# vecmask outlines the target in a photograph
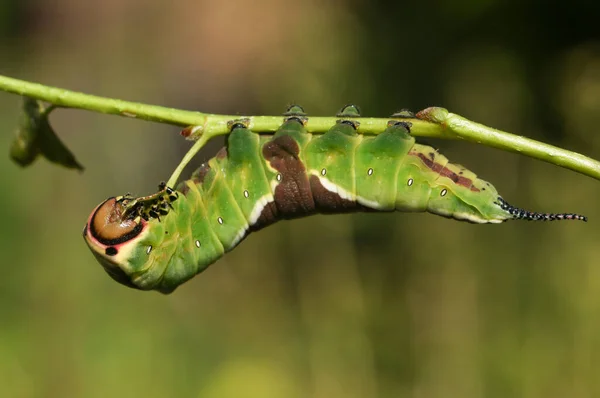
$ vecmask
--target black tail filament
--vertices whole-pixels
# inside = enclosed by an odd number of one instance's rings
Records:
[[[521,219],[531,221],[543,221],[566,220],[579,220],[587,222],[587,217],[582,215],[569,213],[554,214],[552,213],[539,213],[527,211],[513,206],[509,204],[502,198],[498,197],[498,202],[496,202],[502,209],[508,211],[516,219]]]

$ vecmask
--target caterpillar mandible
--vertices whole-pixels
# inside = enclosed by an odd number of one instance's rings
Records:
[[[386,130],[374,137],[357,133],[360,115],[356,106],[350,105],[344,108],[326,133],[317,135],[307,132],[305,126],[308,119],[300,107],[292,106],[284,116],[283,123],[273,135],[256,134],[241,121],[232,123],[226,146],[174,190],[163,185],[156,194],[137,198],[130,196],[111,197],[96,207],[89,217],[83,232],[84,239],[97,259],[111,277],[122,284],[139,289],[168,293],[206,268],[235,247],[249,234],[282,219],[291,219],[317,214],[329,214],[363,211],[387,211],[426,212],[474,223],[498,223],[510,219],[539,220],[558,220],[569,219],[587,221],[586,217],[575,214],[534,213],[511,206],[501,197],[493,186],[462,166],[453,164],[431,147],[418,144],[410,134],[410,122],[397,120],[415,117],[407,112],[392,115]]]

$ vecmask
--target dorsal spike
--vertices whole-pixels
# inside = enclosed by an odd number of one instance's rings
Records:
[[[391,115],[392,118],[416,118],[415,114],[409,110],[407,109],[401,109],[400,111],[396,112]]]
[[[307,115],[303,107],[297,104],[291,104],[287,109],[283,116],[305,116]]]
[[[567,220],[579,220],[587,222],[587,217],[582,215],[571,213],[542,213],[532,212],[522,209],[513,206],[508,203],[502,198],[498,196],[497,203],[502,209],[507,211],[512,215],[514,219],[521,219],[531,221],[544,221]]]
[[[347,104],[349,105],[346,105],[340,110],[336,116],[339,117],[359,117],[361,116],[359,107],[357,105],[351,104]]]

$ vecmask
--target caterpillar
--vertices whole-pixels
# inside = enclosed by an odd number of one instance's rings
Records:
[[[249,234],[283,219],[292,219],[311,215],[369,211],[427,212],[472,223],[498,223],[511,219],[543,221],[556,220],[588,220],[584,216],[573,214],[555,214],[530,212],[513,206],[506,202],[492,185],[458,164],[454,164],[431,147],[416,143],[410,132],[412,114],[405,111],[393,115],[382,133],[370,136],[356,132],[361,116],[355,105],[344,107],[325,134],[310,134],[305,127],[308,119],[302,108],[293,105],[284,115],[283,122],[274,134],[259,134],[251,130],[243,120],[232,123],[225,147],[175,189],[161,184],[157,193],[144,197],[122,196],[108,198],[92,211],[83,230],[83,237],[96,258],[110,276],[124,285],[143,290],[156,290],[166,294],[205,269],[235,247]]]

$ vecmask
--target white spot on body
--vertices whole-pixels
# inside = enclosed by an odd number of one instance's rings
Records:
[[[324,167],[321,171],[321,175],[324,176],[326,175],[326,170]]]
[[[276,177],[277,181],[281,181],[282,179],[282,175],[278,173]]]
[[[442,196],[442,197],[446,195],[447,193],[447,189],[442,189],[441,193],[440,191],[440,196]]]
[[[219,224],[223,224],[224,220],[223,222],[223,219],[220,217],[219,216],[217,220]]]
[[[195,244],[197,248],[200,248],[201,246],[201,244],[199,240],[195,240]]]
[[[407,185],[410,186],[412,186],[414,182],[415,181],[411,178],[409,178],[408,182],[407,180]]]
[[[148,246],[146,250],[146,254],[149,255],[152,250],[152,246]]]
[[[371,168],[369,168],[367,173],[370,177],[373,173],[375,171]]]
[[[249,192],[246,190],[245,189],[243,193],[245,198],[249,198]]]

